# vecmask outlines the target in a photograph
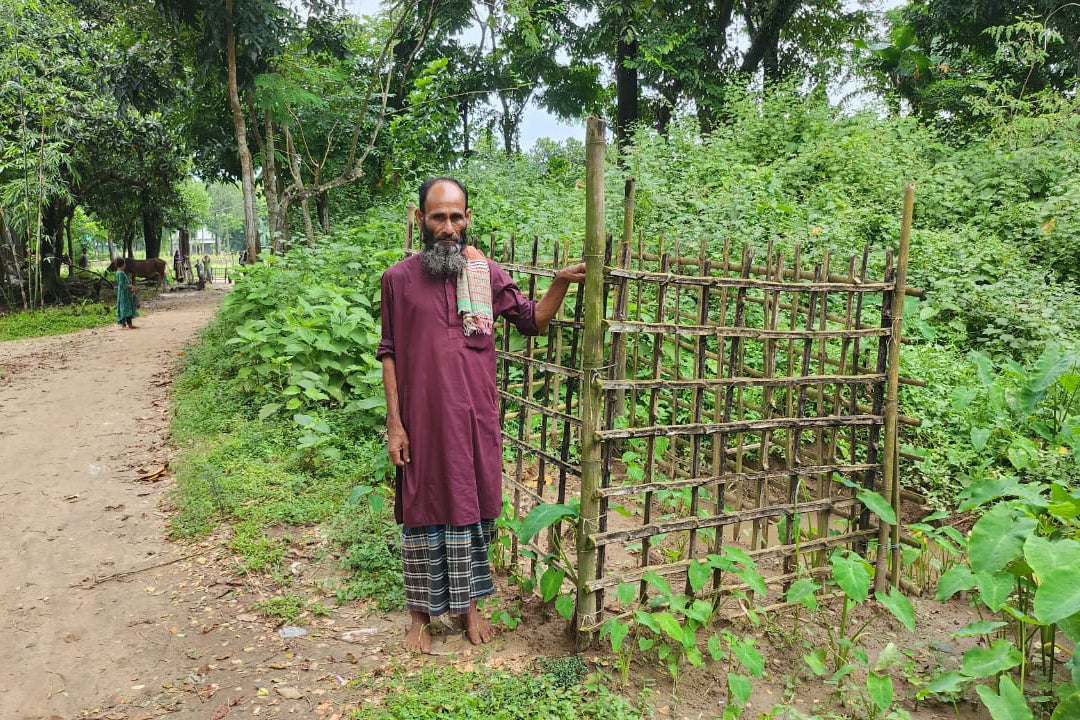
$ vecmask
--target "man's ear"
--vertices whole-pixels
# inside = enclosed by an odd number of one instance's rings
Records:
[[[418,226],[423,227],[423,214],[420,208],[416,207],[414,211],[414,216],[415,222]]]
[[[466,230],[471,225],[471,221],[472,213],[471,208],[467,208],[465,212]]]

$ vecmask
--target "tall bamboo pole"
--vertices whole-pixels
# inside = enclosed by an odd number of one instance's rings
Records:
[[[892,557],[892,585],[898,585],[900,577],[899,517],[900,509],[900,485],[897,470],[897,450],[899,356],[906,277],[914,203],[914,184],[907,184],[904,189],[903,212],[894,291],[892,295],[891,332],[889,337],[887,383],[884,409],[885,421],[884,451],[882,460],[883,496],[890,501],[897,516],[897,526],[891,527],[882,520],[879,525],[878,552],[876,563],[875,589],[883,592],[885,588],[887,558]]]
[[[598,384],[604,363],[603,339],[604,174],[606,147],[606,122],[599,118],[592,117],[587,120],[586,141],[586,232],[583,256],[586,264],[586,275],[583,285],[583,321],[581,411],[581,491],[580,514],[577,536],[577,644],[581,649],[591,642],[591,632],[581,629],[597,626],[599,611],[596,592],[588,590],[587,582],[594,579],[597,567],[597,549],[590,537],[599,530],[599,497],[597,493],[601,474],[601,443],[597,435],[602,417],[603,393]]]
[[[622,238],[617,256],[619,267],[629,267],[629,263],[624,258],[628,256],[628,249],[633,239],[634,223],[634,206],[636,182],[634,178],[627,178],[624,187],[624,209]],[[625,339],[615,346],[616,355],[615,359],[616,379],[626,379],[627,366],[626,344],[629,340]],[[620,319],[625,319],[627,310],[628,288],[625,281],[617,296],[616,316]],[[625,413],[625,390],[618,390],[615,394],[615,417],[622,417]]]

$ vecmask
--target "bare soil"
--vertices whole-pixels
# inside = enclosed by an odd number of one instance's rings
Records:
[[[183,349],[213,316],[226,289],[219,284],[204,291],[167,294],[146,301],[135,331],[109,327],[62,336],[0,343],[0,525],[10,538],[0,549],[0,720],[133,720],[151,718],[313,717],[339,720],[356,708],[380,703],[386,691],[383,679],[431,664],[523,671],[539,656],[556,657],[574,652],[565,623],[533,598],[523,601],[501,580],[499,607],[520,615],[522,624],[482,648],[473,648],[461,635],[445,629],[436,636],[433,657],[411,657],[401,648],[408,615],[378,613],[362,602],[338,607],[325,594],[326,578],[334,573],[332,553],[317,529],[306,530],[286,564],[297,594],[322,600],[330,614],[300,620],[304,635],[284,638],[280,621],[255,610],[256,603],[281,592],[271,579],[243,574],[227,545],[227,530],[195,544],[167,540],[169,474],[168,391]],[[788,619],[760,627],[738,626],[739,631],[755,634],[770,663],[767,680],[755,683],[753,718],[783,700],[807,710],[845,712],[833,689],[809,678],[785,687],[785,675],[821,634],[810,630],[795,640]],[[685,672],[673,697],[671,681],[653,663],[634,662],[628,696],[649,687],[657,717],[713,718],[723,713],[726,668]],[[874,645],[894,640],[922,668],[958,662],[962,649],[948,634],[971,620],[962,603],[944,605],[918,600],[920,628],[916,638],[883,620]],[[920,720],[955,717],[952,708],[904,705]],[[598,650],[584,657],[617,681],[618,672],[608,655]],[[970,704],[959,709],[963,717],[981,717]]]

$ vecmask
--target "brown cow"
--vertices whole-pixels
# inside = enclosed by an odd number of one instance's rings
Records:
[[[158,258],[146,259],[141,259],[127,258],[125,266],[125,271],[134,279],[140,277],[151,279],[157,279],[159,287],[163,287],[166,283],[166,264],[164,260]],[[114,259],[105,270],[108,272],[112,272],[116,270],[116,260]]]

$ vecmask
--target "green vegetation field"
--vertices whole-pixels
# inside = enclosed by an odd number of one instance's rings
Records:
[[[90,246],[97,263],[113,252],[169,258],[172,243],[204,230],[231,252],[225,263],[236,283],[211,327],[188,353],[173,393],[176,486],[169,532],[180,542],[223,537],[241,573],[270,589],[253,609],[289,624],[332,613],[329,601],[386,614],[401,611],[400,531],[393,521],[379,363],[379,277],[402,253],[406,208],[422,178],[448,172],[469,185],[475,238],[539,239],[579,254],[585,225],[584,143],[542,140],[522,153],[523,116],[533,105],[581,125],[588,114],[612,118],[605,177],[607,230],[620,236],[624,179],[636,178],[636,227],[646,252],[703,244],[714,258],[727,242],[816,260],[868,253],[873,277],[898,241],[902,187],[917,188],[908,282],[925,293],[905,302],[901,373],[925,383],[901,387],[900,411],[922,421],[901,431],[901,479],[928,517],[905,518],[901,588],[872,594],[875,569],[851,551],[832,551],[820,574],[800,573],[784,590],[782,612],[762,612],[763,580],[752,560],[734,550],[688,563],[685,588],[653,575],[611,589],[626,612],[608,619],[589,652],[509,670],[435,667],[358,673],[340,683],[379,694],[381,705],[356,709],[354,717],[643,717],[693,711],[703,717],[922,719],[925,713],[1009,720],[1080,719],[1080,441],[1080,137],[1078,103],[1080,10],[1075,3],[912,0],[884,13],[839,2],[631,0],[385,3],[368,17],[333,2],[170,0],[129,4],[78,0],[9,0],[0,16],[0,309],[0,340],[106,324],[112,314],[94,304],[10,315],[91,296],[92,286],[64,276],[62,259]],[[513,633],[574,611],[560,573],[506,567],[503,550],[530,522],[503,517],[494,556],[505,595],[487,609],[502,628]],[[732,597],[704,597],[699,590],[720,576],[738,579]],[[865,487],[857,498],[884,518],[892,509]],[[297,557],[319,574],[311,586],[295,581]],[[947,630],[932,622],[945,607],[965,619]],[[241,247],[259,261],[240,270],[232,262]]]
[[[1012,131],[956,148],[910,121],[841,116],[822,103],[784,92],[746,98],[730,126],[706,139],[679,123],[666,139],[645,131],[628,151],[624,167],[608,166],[608,220],[617,231],[623,176],[637,177],[637,220],[645,238],[705,237],[715,253],[726,236],[759,247],[771,240],[790,251],[798,241],[809,254],[857,252],[869,242],[875,264],[897,240],[901,185],[910,180],[917,185],[916,220],[909,280],[926,290],[926,300],[908,300],[903,374],[927,380],[926,388],[904,387],[901,411],[924,420],[903,438],[905,450],[926,459],[903,465],[904,482],[941,511],[983,514],[969,540],[935,521],[915,527],[916,534],[936,536],[935,554],[912,560],[912,572],[944,573],[939,598],[968,590],[989,617],[1003,616],[1020,635],[1003,634],[999,622],[967,631],[991,633],[994,675],[1021,662],[1010,640],[1051,624],[1042,597],[1046,577],[1059,578],[1073,572],[1069,553],[1077,552],[1078,466],[1080,297],[1075,285],[1080,232],[1066,198],[1079,190],[1080,156],[1068,116],[1051,114],[1024,120],[1036,141],[1014,147]],[[234,523],[233,545],[252,572],[277,572],[289,535],[267,535],[265,527],[324,525],[331,529],[351,578],[335,590],[340,602],[370,597],[381,608],[401,607],[395,537],[382,484],[388,468],[381,441],[382,390],[373,353],[378,337],[378,280],[381,270],[400,256],[404,192],[349,220],[315,246],[248,270],[190,360],[177,388],[175,438],[185,449],[178,471],[176,534],[196,537],[222,522]],[[580,144],[549,145],[517,160],[481,156],[456,171],[470,187],[477,236],[494,232],[577,241],[585,218]],[[915,694],[942,699],[986,692],[987,680],[976,670],[930,673],[919,686],[899,682],[889,703],[871,678],[886,676],[871,666],[858,685],[886,710],[899,712]],[[1018,591],[992,597],[988,579],[1004,572]],[[1017,698],[1012,685],[990,686],[1010,703]],[[831,659],[811,653],[807,662],[825,672]],[[635,648],[638,662],[656,656]],[[1012,539],[982,545],[984,536]]]

